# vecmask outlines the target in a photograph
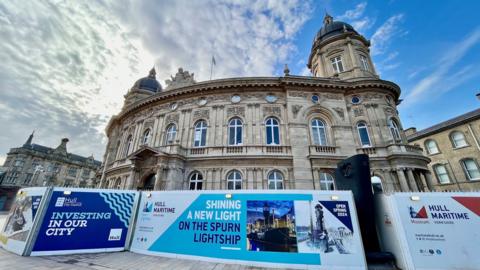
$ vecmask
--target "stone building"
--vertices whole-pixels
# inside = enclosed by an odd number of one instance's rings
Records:
[[[96,185],[95,174],[101,165],[100,161],[94,160],[93,156],[88,157],[84,157],[67,152],[66,146],[68,139],[64,138],[58,147],[53,149],[48,147],[32,143],[33,137],[33,132],[22,147],[15,148],[11,148],[7,155],[4,165],[6,169],[3,179],[0,183],[0,187],[9,187],[16,188],[34,186],[48,186],[52,185],[70,187],[92,187]]]
[[[396,107],[399,101],[400,89],[396,84],[379,79],[369,54],[370,42],[347,23],[335,21],[327,14],[323,26],[315,37],[308,63],[312,76],[290,76],[287,65],[282,77],[242,77],[196,82],[193,75],[181,69],[166,84],[165,90],[158,82],[153,68],[147,77],[139,79],[125,96],[125,103],[120,113],[112,117],[106,129],[108,143],[105,154],[101,186],[110,188],[167,190],[188,189],[334,189],[333,173],[337,163],[350,156],[361,153],[369,154],[373,179],[385,190],[426,190],[433,187],[427,165],[430,160],[422,154],[422,148],[408,145]]]
[[[415,128],[411,128],[406,130],[407,137],[410,144],[423,147],[425,153],[431,160],[429,168],[435,177],[435,184],[438,190],[447,190],[451,191],[455,190],[466,191],[480,189],[480,171],[479,167],[480,157],[480,109],[477,109],[433,126],[417,132]]]

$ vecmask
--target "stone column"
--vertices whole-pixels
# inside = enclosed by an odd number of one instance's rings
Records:
[[[395,191],[394,180],[393,181],[392,176],[390,170],[385,170],[384,173],[385,183],[384,188],[384,192],[393,192]]]
[[[162,186],[161,183],[163,179],[162,180],[162,176],[163,168],[159,167],[158,167],[156,171],[155,179],[154,190],[161,190]]]
[[[133,168],[131,168],[131,171],[129,176],[127,180],[127,189],[130,189],[128,190],[134,189],[134,185],[135,181],[134,182],[135,173],[135,169]]]
[[[427,184],[427,185],[430,191],[436,191],[434,182],[433,181],[431,174],[429,171],[427,171],[425,172],[425,176]]]
[[[430,191],[429,186],[427,185],[425,177],[424,172],[420,171],[419,174],[422,184],[424,188],[423,192],[424,191],[426,192]]]
[[[398,176],[401,188],[401,191],[406,192],[410,191],[405,176],[403,169],[397,169],[397,171],[396,171]]]
[[[416,192],[420,191],[419,190],[413,174],[412,169],[408,168],[410,169],[407,169],[408,182],[411,189],[412,190]]]

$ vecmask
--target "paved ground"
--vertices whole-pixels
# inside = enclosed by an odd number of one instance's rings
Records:
[[[104,253],[58,256],[32,257],[22,257],[8,252],[0,248],[0,269],[31,270],[31,269],[42,270],[61,270],[59,269],[72,270],[89,269],[89,270],[134,269],[156,270],[163,269],[174,270],[178,269],[187,270],[235,270],[258,269],[267,269],[261,268],[238,265],[222,264],[189,260],[182,260],[162,257],[142,255],[129,252]]]

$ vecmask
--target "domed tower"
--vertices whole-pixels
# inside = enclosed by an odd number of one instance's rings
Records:
[[[140,79],[135,82],[135,83],[129,91],[125,96],[125,101],[124,106],[127,106],[137,101],[145,98],[154,94],[162,91],[162,87],[160,83],[156,79],[156,72],[153,67],[150,71],[148,76]]]
[[[327,14],[324,19],[322,28],[320,29],[314,39],[307,66],[314,77],[337,77],[342,80],[354,80],[360,78],[378,78],[369,53],[370,41],[360,34],[350,25],[346,23],[338,21],[333,21],[333,17]]]

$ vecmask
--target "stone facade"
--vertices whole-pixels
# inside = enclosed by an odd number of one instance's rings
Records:
[[[372,176],[377,176],[384,190],[427,190],[433,188],[427,166],[429,159],[423,155],[421,148],[408,145],[396,107],[400,93],[399,87],[391,82],[380,80],[376,74],[368,52],[369,42],[353,30],[346,32],[330,26],[326,23],[322,29],[328,29],[328,37],[323,36],[316,42],[309,61],[313,77],[291,76],[286,66],[284,77],[273,77],[232,78],[201,82],[181,78],[194,78],[188,72],[180,70],[175,77],[175,88],[170,85],[164,90],[151,91],[149,96],[136,101],[134,93],[147,92],[138,87],[143,81],[137,82],[130,90],[125,105],[120,113],[112,117],[106,129],[108,143],[105,154],[101,186],[109,188],[170,190],[181,189],[280,189],[331,189],[336,163],[348,157],[362,152],[370,156]],[[338,74],[322,73],[328,62],[324,61],[324,66],[310,64],[318,60],[323,48],[336,45],[337,69],[339,60],[346,64]],[[360,69],[358,61],[348,62],[346,58],[357,59],[361,53],[369,62],[369,70]]]
[[[434,182],[438,190],[455,191],[463,191],[480,190],[480,173],[479,169],[480,155],[480,109],[464,114],[421,131],[417,132],[415,128],[408,129],[406,132],[410,144],[419,146],[424,148],[424,154],[428,156],[431,160],[429,168],[434,176],[435,180]]]
[[[72,187],[93,187],[97,184],[96,177],[96,172],[99,168],[102,162],[94,160],[93,156],[85,157],[73,154],[67,152],[66,145],[69,139],[63,138],[58,148],[51,148],[32,143],[33,133],[22,147],[15,148],[11,148],[3,165],[6,169],[2,180],[0,186],[7,187],[51,186],[49,185]]]

